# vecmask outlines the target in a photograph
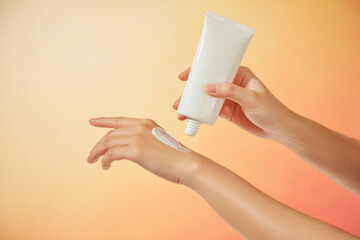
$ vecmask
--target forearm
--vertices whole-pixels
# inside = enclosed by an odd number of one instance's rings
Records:
[[[200,157],[200,163],[198,168],[184,183],[202,196],[218,214],[242,235],[248,239],[260,239],[264,240],[271,239],[350,239],[356,239],[355,237],[332,226],[307,216],[288,207],[269,197],[258,190],[241,178],[229,170],[206,158]]]
[[[355,139],[350,138],[333,131],[313,121],[295,114],[293,114],[290,121],[287,121],[283,131],[274,136],[274,140],[288,147],[303,159],[313,166],[324,173],[347,189],[360,196],[360,141]]]

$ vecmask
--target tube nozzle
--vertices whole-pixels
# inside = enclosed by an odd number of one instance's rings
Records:
[[[189,135],[190,136],[194,136],[196,135],[201,124],[201,122],[196,120],[191,119],[187,119],[186,129],[185,130],[185,134]]]

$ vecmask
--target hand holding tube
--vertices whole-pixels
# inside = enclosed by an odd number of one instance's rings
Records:
[[[218,98],[224,98],[226,99],[220,112],[219,116],[228,120],[245,130],[257,136],[265,138],[271,138],[281,132],[286,125],[288,120],[295,115],[295,114],[274,97],[268,89],[264,85],[248,68],[240,66],[237,71],[233,83],[224,83],[208,84],[205,90],[210,96]],[[178,76],[182,80],[187,80],[190,71],[190,67]],[[173,108],[177,109],[181,98],[179,98],[173,103]],[[179,119],[184,121],[185,117],[180,115]]]
[[[273,96],[260,80],[246,67],[239,67],[236,75],[232,83],[220,83],[209,85],[204,89],[210,96],[226,99],[220,112],[219,116],[224,118],[232,122],[243,129],[257,136],[272,139],[288,147],[303,159],[313,166],[321,171],[350,191],[360,196],[360,141],[337,133],[311,120],[294,113]],[[190,71],[190,67],[178,76],[182,80],[186,80]],[[173,103],[173,108],[178,109],[180,98]],[[179,120],[184,120],[185,116],[179,116]]]

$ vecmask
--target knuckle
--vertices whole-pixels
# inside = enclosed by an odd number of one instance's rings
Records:
[[[247,75],[251,73],[251,70],[246,66],[241,66],[238,70],[244,74],[245,75]]]
[[[145,119],[145,123],[149,126],[153,126],[155,124],[154,120],[150,119]]]
[[[111,144],[111,139],[109,137],[105,137],[103,140],[103,146],[105,147],[109,147]]]
[[[138,144],[134,144],[132,145],[130,150],[133,156],[136,157],[140,156],[141,150],[141,148]]]
[[[149,129],[148,125],[144,124],[141,124],[137,126],[137,131],[140,133],[144,133]]]
[[[133,144],[137,144],[137,145],[141,144],[142,140],[142,138],[143,138],[141,134],[135,134],[137,135],[133,135],[132,138],[132,142]]]
[[[107,159],[111,159],[113,157],[114,153],[112,149],[110,149],[105,153],[107,154],[105,154]]]
[[[254,104],[258,103],[261,99],[261,95],[258,92],[252,91],[250,92],[248,97],[249,101],[250,104]]]
[[[238,69],[240,70],[244,73],[246,73],[246,74],[252,71],[246,66],[242,66]]]
[[[106,135],[108,136],[111,136],[115,134],[116,133],[116,129],[114,129],[109,131],[108,132]]]
[[[222,85],[222,91],[223,95],[228,96],[232,94],[234,92],[235,88],[233,84],[228,82],[224,83]]]

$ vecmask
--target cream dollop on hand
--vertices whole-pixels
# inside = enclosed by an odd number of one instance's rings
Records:
[[[177,150],[184,152],[191,152],[191,151],[180,144],[176,137],[171,134],[163,129],[159,127],[156,127],[152,129],[152,133],[158,140],[167,145]]]

